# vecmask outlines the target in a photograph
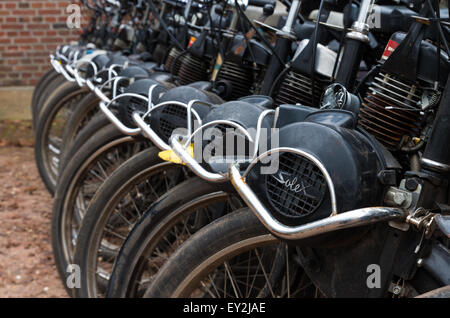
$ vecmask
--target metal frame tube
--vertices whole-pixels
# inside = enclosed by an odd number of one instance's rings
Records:
[[[333,215],[329,217],[302,225],[293,227],[283,225],[278,220],[274,218],[266,208],[260,201],[241,176],[238,168],[234,164],[230,168],[231,181],[236,190],[266,228],[275,235],[283,239],[292,240],[304,239],[310,237],[338,230],[362,226],[379,222],[402,218],[408,214],[405,210],[398,208],[382,207],[364,208]]]

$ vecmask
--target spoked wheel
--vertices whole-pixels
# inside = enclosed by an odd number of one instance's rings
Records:
[[[248,208],[229,214],[212,223],[197,233],[188,241],[182,245],[160,270],[146,291],[144,297],[185,297],[192,298],[201,297],[226,298],[269,297],[273,298],[288,297],[319,297],[323,295],[308,278],[293,256],[295,249],[288,246],[270,234]]]
[[[67,83],[58,87],[58,92],[52,95],[52,97],[43,107],[40,112],[38,123],[36,129],[35,156],[38,169],[42,179],[47,188],[52,194],[55,192],[59,169],[59,164],[63,148],[63,136],[65,127],[71,112],[77,106],[80,101],[87,93],[86,88],[79,88],[75,83]]]
[[[109,285],[107,297],[141,297],[159,270],[174,251],[199,230],[221,216],[241,208],[243,203],[233,190],[229,184],[212,184],[198,178],[193,178],[180,184],[171,190],[159,200],[153,204],[151,209],[143,216],[139,223],[135,226],[122,247],[116,261]],[[95,251],[95,246],[88,251]],[[81,262],[82,269],[85,263]]]
[[[60,158],[59,165],[59,175],[61,175],[67,165],[72,159],[83,145],[95,135],[105,127],[110,125],[111,123],[109,119],[101,113],[98,113],[87,123],[85,127],[76,134],[76,138],[69,143],[65,150]]]
[[[74,251],[80,226],[89,204],[97,190],[118,166],[134,155],[151,146],[150,142],[142,137],[138,139],[124,135],[111,125],[105,127],[89,139],[75,154],[68,163],[60,177],[59,184],[55,197],[52,216],[52,244],[55,257],[55,261],[61,276],[64,280],[67,275],[66,270],[67,265],[72,263]]]
[[[80,264],[82,271],[82,287],[76,291],[78,297],[94,297],[103,296],[115,260],[120,248],[134,225],[150,207],[157,200],[172,188],[189,177],[189,171],[185,167],[162,161],[158,156],[159,150],[155,148],[149,148],[138,154],[120,166],[102,186],[97,192],[86,213],[77,243],[75,263]]]
[[[99,106],[100,99],[93,93],[89,93],[83,97],[78,104],[71,113],[70,117],[65,126],[63,134],[63,141],[64,151],[68,150],[73,142],[82,130],[96,115],[100,114]]]
[[[67,82],[63,75],[57,73],[55,70],[51,69],[41,77],[34,90],[31,103],[31,109],[33,128],[36,128],[39,117],[40,110],[45,103],[57,90],[59,86],[64,84]]]

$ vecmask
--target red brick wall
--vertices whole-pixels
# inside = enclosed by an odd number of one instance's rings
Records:
[[[48,55],[55,50],[58,45],[67,43],[78,38],[80,30],[68,29],[66,25],[66,21],[69,15],[65,10],[70,3],[77,3],[77,1],[63,0],[0,0],[0,86],[34,85],[42,74],[49,69]],[[82,17],[86,18],[88,13],[82,9]]]

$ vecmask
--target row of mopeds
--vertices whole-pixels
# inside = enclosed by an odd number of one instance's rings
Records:
[[[437,1],[279,1],[265,0],[231,1],[107,0],[83,2],[93,17],[77,44],[60,46],[50,57],[51,68],[37,84],[32,103],[36,163],[44,184],[54,196],[51,231],[55,263],[68,294],[73,297],[291,298],[340,297],[450,297],[450,192],[448,178],[450,171],[449,131],[450,88],[447,84],[450,68],[448,9]]]

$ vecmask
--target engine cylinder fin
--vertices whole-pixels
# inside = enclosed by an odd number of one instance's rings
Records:
[[[409,91],[409,90],[411,88],[404,84],[400,85],[394,85],[397,84],[401,84],[399,82],[391,78],[389,79],[396,84],[394,84],[393,84],[389,81],[385,81],[381,78],[379,77],[375,77],[375,81],[376,80],[381,83],[379,84],[384,84],[390,87],[394,90],[395,90],[399,91],[403,93],[410,94],[418,99],[422,98],[421,97]],[[399,95],[402,98],[405,96]],[[404,88],[400,87],[402,86],[406,88]],[[414,101],[412,102],[416,102],[418,101]]]
[[[277,105],[286,104],[301,104],[311,106],[317,106],[320,100],[323,89],[329,81],[324,80],[316,79],[314,83],[314,90],[311,79],[301,74],[294,71],[290,71],[282,80],[277,93],[275,95],[275,101]],[[311,105],[314,96],[315,105]]]
[[[208,69],[209,63],[209,59],[205,58],[199,58],[188,53],[182,58],[181,65],[178,72],[179,82],[180,85],[186,85],[194,82],[207,80]]]
[[[178,57],[181,53],[181,52],[178,48],[174,47],[170,50],[170,51],[165,64],[165,70],[169,72],[172,70],[172,64],[176,59],[176,63],[173,69],[173,75],[178,75],[179,70],[181,66],[183,58],[183,56],[178,58]]]
[[[396,109],[386,109],[387,104],[380,100],[375,96],[369,93],[365,100],[367,102],[362,105],[368,107],[361,110],[367,113],[375,116],[381,120],[385,119],[389,122],[386,123],[408,130],[417,126],[411,122],[417,120],[417,115],[410,111],[404,111]],[[372,107],[368,110],[369,107],[367,103],[368,98],[370,100]]]
[[[239,98],[253,94],[254,70],[251,65],[241,64],[237,64],[233,62],[229,61],[225,61],[221,66],[221,67],[216,80],[225,80],[231,83],[232,87],[231,99],[237,99]]]
[[[372,134],[382,143],[390,149],[398,149],[412,137],[418,135],[420,132],[421,111],[420,104],[423,91],[418,84],[410,84],[404,83],[388,74],[380,73],[374,80],[364,98],[361,107],[359,115],[359,121],[360,125]]]

